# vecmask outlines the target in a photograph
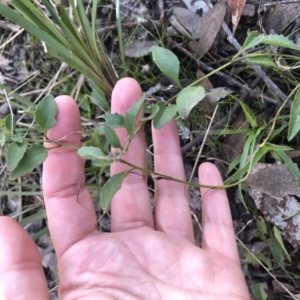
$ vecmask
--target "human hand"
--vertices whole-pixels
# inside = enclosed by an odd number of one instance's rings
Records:
[[[101,233],[96,230],[97,223],[91,199],[85,187],[78,193],[83,174],[83,161],[72,148],[61,147],[50,151],[44,166],[43,182],[44,196],[49,228],[57,256],[60,281],[59,291],[60,299],[186,299],[251,299],[241,270],[227,197],[224,190],[201,189],[203,216],[203,227],[202,249],[195,246],[191,219],[185,185],[165,180],[157,180],[155,190],[155,218],[152,212],[145,174],[129,174],[124,181],[121,189],[114,197],[111,207],[111,233]],[[35,245],[27,233],[12,218],[0,217],[0,299],[49,299],[48,291],[39,254]],[[170,176],[185,180],[184,171],[175,121],[172,121],[162,129],[153,131],[155,171]],[[69,96],[61,96],[56,99],[58,108],[57,123],[47,134],[49,140],[57,140],[65,137],[62,141],[79,146],[81,137],[81,125],[79,111],[74,101]],[[141,96],[141,89],[133,79],[126,78],[119,81],[112,94],[112,111],[124,114]],[[145,168],[146,164],[146,150],[144,133],[142,128],[135,137],[123,159]],[[202,184],[213,185],[221,185],[222,181],[217,170],[212,164],[203,163],[198,171]],[[125,164],[115,163],[111,168],[111,175],[129,169]],[[124,129],[117,129],[122,144],[126,144],[127,137]]]

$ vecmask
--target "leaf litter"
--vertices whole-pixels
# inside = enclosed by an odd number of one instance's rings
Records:
[[[230,25],[227,14],[224,10],[224,4],[214,5],[210,10],[208,5],[203,1],[193,1],[185,0],[177,2],[173,1],[163,1],[166,9],[169,7],[173,13],[162,14],[161,8],[154,5],[155,1],[121,1],[122,22],[137,22],[133,27],[124,27],[124,40],[128,45],[125,51],[134,51],[127,56],[141,59],[142,63],[150,64],[149,54],[154,44],[158,43],[151,40],[159,41],[161,46],[165,47],[178,55],[180,62],[185,62],[180,67],[179,80],[181,85],[187,72],[193,78],[200,78],[194,74],[201,69],[203,72],[203,76],[210,72],[209,68],[204,67],[203,63],[209,63],[209,67],[216,69],[222,65],[230,57],[236,53],[224,37],[223,29],[221,29],[223,20]],[[210,99],[208,94],[200,103],[195,106],[195,111],[204,113],[206,118],[211,116],[211,112],[214,106],[211,102],[222,102],[222,109],[220,109],[220,117],[216,119],[216,125],[219,130],[232,128],[234,130],[240,129],[239,125],[234,122],[239,119],[242,113],[238,112],[233,113],[233,118],[223,123],[222,118],[231,115],[230,105],[225,103],[231,101],[232,104],[234,101],[226,91],[227,89],[238,95],[242,95],[244,91],[243,88],[232,83],[231,79],[238,78],[239,82],[243,82],[245,88],[251,85],[251,80],[257,76],[242,63],[227,69],[225,73],[231,75],[226,77],[211,76],[209,81],[210,85],[207,89],[203,80],[200,85],[205,88],[206,94],[212,92],[212,94],[218,96],[217,99]],[[266,6],[263,2],[259,7],[254,3],[249,3],[251,11],[247,16],[250,18],[243,18],[246,14],[244,9],[242,16],[236,27],[236,36],[239,41],[243,41],[247,34],[247,30],[258,30],[256,17],[262,17],[263,27],[260,32],[264,30],[268,33],[273,30],[280,35],[282,30],[287,33],[290,28],[297,32],[299,22],[296,21],[299,16],[299,11],[296,6],[278,4],[275,6]],[[266,190],[261,190],[257,183],[252,183],[252,187],[249,186],[249,191],[252,191],[253,198],[256,194],[260,197],[256,202],[260,205],[262,216],[273,203],[279,211],[275,211],[274,215],[269,216],[268,225],[276,223],[282,232],[283,237],[293,245],[298,245],[296,239],[295,235],[286,236],[287,227],[292,233],[296,225],[288,223],[297,219],[297,214],[293,215],[297,210],[297,205],[295,210],[285,207],[286,203],[293,205],[297,203],[298,191],[294,191],[295,195],[292,194],[293,188],[286,184],[286,182],[281,182],[280,184],[284,190],[290,190],[289,194],[284,195],[280,198],[278,193],[270,187]],[[32,65],[30,53],[25,55],[16,51],[20,49],[20,44],[12,44],[1,53],[10,61],[4,61],[3,65],[8,64],[5,68],[1,67],[2,77],[16,79],[21,66],[25,69],[32,69]],[[231,140],[227,139],[230,135],[222,134],[218,136],[212,135],[206,145],[207,152],[204,154],[214,161],[219,161],[223,162],[221,155],[219,157],[218,147],[223,148],[226,140],[231,147],[241,153],[243,149],[243,144],[246,134],[239,134],[232,135],[237,137]],[[268,89],[262,84],[258,84],[257,86],[251,87],[252,91],[257,91],[257,98],[250,97],[245,100],[250,107],[256,109],[255,113],[263,111],[269,112],[274,110],[273,106],[261,100],[261,96],[273,94],[272,89]],[[188,58],[183,59],[182,53],[178,54],[178,49],[172,44],[172,40],[188,49],[189,42],[196,44],[196,48],[190,48],[191,54],[197,57],[198,61],[194,60],[191,64]],[[109,32],[102,29],[103,24],[111,24],[112,20],[108,19],[110,14],[110,7],[99,6],[98,11],[99,12],[98,20],[101,25],[97,30],[100,32]],[[164,14],[164,19],[158,29],[162,28],[166,29],[161,36],[157,36],[153,39],[153,31],[147,27],[139,26],[139,22],[160,23],[159,17]],[[196,127],[188,117],[184,122],[184,126],[188,129],[189,134],[186,133],[187,143],[192,140],[191,136],[199,137],[194,133],[190,133],[201,129],[201,127]],[[200,207],[199,190],[189,191],[191,199],[189,199],[191,208],[197,211]],[[146,71],[143,75],[130,73],[142,83],[143,91],[148,89],[148,83],[152,74]],[[118,55],[118,51],[110,45],[113,45],[113,31],[108,34],[106,45],[109,53],[113,53],[112,62]],[[253,281],[261,280],[265,282],[265,278],[257,276],[247,261],[247,278],[254,278]],[[163,91],[158,88],[153,94],[153,98],[158,97],[163,102],[167,100]],[[189,160],[193,158],[199,142],[187,154]],[[194,116],[198,123],[202,122],[204,115],[196,114]],[[158,82],[151,82],[155,85],[159,85],[160,73],[154,73]],[[286,8],[276,15],[271,12],[275,11],[282,6]],[[245,239],[254,245],[253,236],[249,235]],[[282,293],[274,283],[273,293]],[[32,56],[36,59],[42,57],[38,48],[38,52]],[[291,33],[290,37],[291,41],[296,41],[296,34]],[[264,285],[264,289],[268,290],[268,294],[272,293],[271,289],[268,285]],[[293,74],[292,78],[299,79],[297,72],[288,72]],[[112,126],[117,128],[119,123],[124,121],[120,120],[117,122],[113,122]],[[20,80],[14,86],[12,82],[11,88],[15,89],[19,87]],[[278,54],[278,47],[268,47]],[[175,107],[170,106],[172,116],[175,112]],[[41,87],[37,85],[29,90],[37,90]],[[267,276],[256,269],[257,273],[262,276]],[[182,109],[183,116],[186,116],[186,110]],[[271,177],[272,174],[267,173],[263,176]],[[15,71],[14,78],[11,75],[13,69]],[[85,94],[86,91],[81,90],[79,94]],[[101,227],[109,228],[109,226],[105,226],[101,222]],[[269,59],[271,59],[273,52],[270,52]],[[241,213],[239,213],[237,218],[241,219]],[[35,47],[30,46],[28,49],[32,50]],[[261,213],[256,211],[255,217]],[[140,63],[136,60],[133,60],[135,64]],[[268,72],[270,77],[276,77]],[[79,102],[84,100],[79,96]],[[50,263],[44,266],[51,267]],[[267,194],[271,188],[270,196]],[[279,217],[275,218],[275,212]],[[183,39],[182,35],[188,38]],[[201,210],[198,215],[201,217]],[[121,72],[118,67],[117,72]],[[167,97],[175,96],[171,94]],[[32,97],[33,102],[36,97]],[[193,181],[198,181],[195,177]],[[237,13],[240,14],[241,8]],[[281,82],[285,79],[280,78]],[[238,155],[233,156],[237,159]],[[273,259],[270,253],[270,259]],[[198,57],[202,57],[200,61]],[[147,82],[145,85],[145,77]],[[87,113],[83,110],[83,114]],[[277,223],[272,219],[276,219]],[[283,35],[288,36],[288,33]],[[296,286],[294,279],[293,283]],[[13,81],[6,81],[10,83]],[[264,9],[263,13],[260,12]],[[220,96],[223,95],[224,99]]]
[[[282,230],[282,234],[295,248],[300,247],[300,204],[298,200],[300,196],[300,192],[296,178],[288,166],[284,164],[258,164],[253,167],[250,177],[247,182],[249,189],[249,193],[253,199],[258,209],[260,209],[266,220],[275,225]]]

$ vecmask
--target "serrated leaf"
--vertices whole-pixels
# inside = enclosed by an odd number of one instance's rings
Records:
[[[179,61],[177,57],[174,53],[167,49],[158,46],[154,46],[152,49],[152,53],[153,59],[156,64],[163,73],[172,80],[180,87],[181,87],[181,85],[179,81],[179,75],[180,65]]]
[[[153,125],[155,129],[159,129],[165,126],[168,122],[172,120],[172,119],[177,113],[177,106],[175,105],[170,105],[166,106],[164,103],[160,102],[156,105],[158,105],[159,109],[158,113],[155,116],[153,120]]]
[[[56,120],[55,118],[58,112],[57,108],[53,95],[47,95],[39,102],[36,108],[35,113],[35,119],[36,121],[44,132],[46,132],[56,124]]]
[[[108,125],[114,128],[124,127],[124,116],[121,115],[117,113],[112,114],[110,113],[106,113],[104,116],[104,118]]]
[[[245,51],[256,46],[261,43],[263,44],[267,44],[282,47],[291,49],[300,50],[300,47],[298,46],[286,37],[282,35],[258,35],[257,37],[257,31],[254,31],[249,34],[242,47],[236,56],[244,51]]]
[[[139,101],[135,102],[126,114],[124,118],[124,125],[128,133],[130,138],[134,137],[133,136],[136,124],[137,118],[141,109],[143,106],[143,105],[145,98],[143,95],[142,97]]]
[[[27,149],[23,157],[15,169],[11,172],[10,177],[11,181],[30,172],[35,168],[44,162],[47,157],[48,153],[47,149],[41,145],[32,145],[31,147]]]
[[[189,86],[180,91],[180,92],[177,97],[176,102],[178,112],[179,116],[183,119],[187,118],[190,112],[205,96],[205,89],[201,86]]]
[[[23,143],[19,143],[15,142],[9,144],[7,148],[6,156],[7,168],[9,171],[13,171],[17,166],[23,157],[26,151],[27,147],[27,143],[25,140]]]
[[[277,46],[290,49],[299,50],[300,50],[300,47],[286,37],[282,35],[275,35],[271,34],[264,36],[264,37],[261,43]]]
[[[115,132],[111,127],[105,124],[104,127],[105,136],[110,145],[114,147],[115,148],[122,148],[118,135]]]
[[[256,128],[258,126],[257,124],[256,117],[254,113],[247,104],[244,103],[244,102],[237,99],[237,100],[240,104],[246,117],[252,128]]]
[[[298,89],[293,102],[292,105],[290,112],[290,116],[288,132],[288,141],[291,141],[299,131],[300,129],[300,89]]]
[[[11,132],[13,132],[15,130],[16,124],[16,119],[14,115],[12,114],[8,114],[5,119],[4,121],[5,125],[6,128]]]
[[[105,183],[100,192],[100,205],[102,210],[104,211],[108,211],[112,200],[114,196],[120,189],[122,185],[123,180],[125,179],[129,172],[130,171],[126,171],[114,175]]]

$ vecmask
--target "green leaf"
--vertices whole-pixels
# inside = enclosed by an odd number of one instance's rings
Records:
[[[285,145],[279,145],[268,143],[267,144],[270,149],[270,150],[277,151],[290,151],[294,150],[293,148]]]
[[[264,241],[266,238],[267,233],[267,229],[265,221],[262,217],[258,217],[257,221],[256,219],[257,227],[257,228],[255,232],[255,236],[260,238],[260,239]]]
[[[156,104],[151,106],[151,110],[149,116],[142,118],[141,121],[148,121],[153,119],[159,111],[159,106]]]
[[[12,114],[8,114],[5,119],[4,122],[5,122],[5,126],[11,133],[15,130],[16,124],[16,119],[14,115]]]
[[[237,100],[240,104],[246,117],[252,128],[256,128],[258,126],[257,123],[255,113],[251,110],[249,106],[242,101],[238,99]]]
[[[17,166],[23,157],[26,151],[27,146],[27,142],[25,141],[22,142],[24,143],[20,143],[14,142],[9,144],[7,148],[6,156],[7,168],[9,171],[13,171]]]
[[[99,148],[103,151],[102,146],[103,148],[103,139],[95,132],[93,132],[92,135],[89,140],[85,141],[84,143],[84,147],[88,147],[91,146]]]
[[[265,264],[269,270],[272,270],[272,265],[270,259],[268,258],[263,254],[261,252],[253,254],[254,253],[245,251],[247,252],[243,255],[245,255],[247,262],[255,266],[259,266],[259,264],[257,260],[261,261],[260,262]],[[255,257],[253,256],[254,254],[255,256]]]
[[[227,170],[228,174],[233,170],[233,169],[237,167],[237,166],[240,162],[241,158],[241,156],[236,157],[233,161],[232,161],[228,167],[228,172]]]
[[[260,36],[260,39],[256,39],[257,35],[257,31],[252,31],[254,32],[250,32],[250,33],[247,37],[244,43],[236,56],[250,48],[254,47],[255,46],[261,42],[259,41],[263,39],[263,36]]]
[[[271,141],[280,135],[283,131],[284,130],[285,130],[288,125],[288,124],[285,123],[287,122],[283,122],[279,128],[275,129],[271,135],[270,134],[269,141]],[[288,118],[289,120],[289,116],[287,116]]]
[[[176,101],[178,113],[179,115],[182,119],[186,119],[188,116],[190,112],[205,96],[205,89],[201,86],[189,86],[180,91],[180,92],[177,97]]]
[[[109,166],[113,163],[114,159],[109,156],[103,153],[102,150],[96,147],[88,146],[90,147],[84,147],[80,148],[77,152],[83,159],[89,159],[97,161],[97,166],[100,166],[105,167]]]
[[[21,109],[25,110],[25,108],[35,108],[36,106],[36,104],[28,100],[17,93],[10,89],[6,86],[5,86],[0,83],[0,88],[1,90],[5,90],[7,94],[8,94],[14,99],[21,103],[21,104],[14,102],[14,106],[15,106]],[[12,103],[13,103],[12,99],[11,102]]]
[[[299,131],[300,129],[300,89],[298,89],[293,102],[292,105],[290,112],[290,116],[288,132],[288,141],[291,141]]]
[[[110,113],[106,113],[104,116],[104,118],[108,125],[114,128],[124,127],[124,117],[121,115],[117,113],[112,114]]]
[[[158,46],[154,46],[152,49],[152,53],[153,59],[156,64],[163,73],[172,80],[181,88],[181,85],[179,79],[179,75],[180,65],[179,61],[177,57],[174,53],[167,49]]]
[[[290,261],[291,261],[291,259],[284,245],[281,234],[280,230],[275,226],[274,225],[273,232],[274,230],[274,235],[276,239],[280,245],[283,251],[286,258]]]
[[[38,211],[38,212],[27,217],[26,217],[20,221],[19,220],[19,224],[22,226],[26,226],[25,225],[39,221],[45,219],[46,215],[44,210],[40,210],[42,211]]]
[[[35,119],[44,132],[46,132],[56,124],[56,120],[55,118],[58,112],[57,108],[53,95],[47,95],[39,102],[36,108],[35,113]]]
[[[243,151],[240,160],[239,168],[240,168],[244,167],[247,162],[248,157],[251,155],[252,155],[250,147],[253,142],[255,138],[255,135],[253,131],[249,131],[249,135],[248,135],[247,139],[243,148]],[[241,179],[240,177],[239,179]]]
[[[27,149],[23,157],[16,168],[12,171],[10,175],[10,179],[13,180],[30,172],[46,160],[48,153],[47,149],[41,145],[32,145],[31,147]]]
[[[14,142],[21,143],[23,142],[23,138],[18,132],[14,137],[14,139],[13,137]]]
[[[137,119],[140,111],[143,106],[144,100],[145,100],[145,96],[142,96],[142,97],[139,101],[135,102],[126,114],[124,120],[124,124],[126,129],[128,133],[130,138],[132,138],[133,137]]]
[[[91,102],[96,105],[105,110],[109,110],[110,108],[108,102],[107,102],[105,94],[99,87],[95,86],[92,91],[91,96]]]
[[[255,54],[256,55],[253,55],[245,57],[246,61],[248,61],[250,63],[254,63],[266,66],[275,67],[277,66],[274,62],[272,58],[271,59],[270,54],[263,54],[259,55]]]
[[[251,290],[256,300],[267,300],[268,295],[267,294],[264,288],[264,284],[262,283],[252,283],[251,286]]]
[[[263,44],[267,44],[282,47],[291,49],[300,50],[300,47],[298,46],[286,37],[282,35],[271,35],[273,34],[267,35],[258,35],[257,37],[257,31],[254,31],[249,34],[245,41],[243,45],[236,56],[235,57],[244,51],[245,51],[256,46],[261,43]]]
[[[115,148],[122,148],[118,135],[115,132],[111,127],[105,124],[104,123],[104,128],[105,136],[110,145],[111,145]]]
[[[157,103],[159,110],[156,114],[153,120],[153,124],[155,129],[159,129],[165,126],[168,122],[172,120],[172,119],[177,113],[177,106],[175,105],[169,105],[167,106],[163,103],[161,102]]]
[[[261,43],[277,46],[290,49],[300,50],[300,47],[286,37],[282,35],[274,35],[270,34],[265,36],[264,37]]]
[[[0,128],[4,127],[5,122],[4,121],[1,117],[0,119]]]
[[[256,256],[259,260],[267,266],[268,270],[272,271],[271,270],[273,269],[272,264],[269,258],[264,255],[264,254],[260,252],[261,253],[257,253]]]
[[[249,169],[250,161],[248,161],[246,165],[231,176],[227,179],[225,180],[224,184],[227,185],[232,183],[240,178],[249,171]],[[269,149],[267,146],[263,146],[257,151],[252,159],[252,166],[256,164],[269,150]]]
[[[96,37],[98,45],[94,44],[92,50],[90,47],[90,35],[91,29],[86,31],[87,26],[84,26],[84,34],[88,33],[88,43],[82,42],[83,37],[79,35],[75,35],[75,31],[70,31],[70,24],[65,25],[66,19],[62,19],[62,15],[57,17],[57,13],[53,12],[54,8],[52,6],[52,16],[56,17],[56,20],[60,24],[58,26],[47,18],[43,11],[34,6],[34,4],[29,5],[30,1],[24,1],[14,0],[9,3],[14,4],[15,10],[11,9],[6,5],[0,3],[0,13],[8,19],[19,25],[26,30],[44,42],[45,51],[68,64],[73,68],[77,69],[80,73],[88,77],[94,84],[98,86],[109,96],[112,89],[111,84],[116,82],[116,77],[100,39]],[[97,61],[95,61],[94,55],[97,55]],[[62,5],[58,5],[57,8],[60,9]],[[22,11],[22,15],[16,11]],[[64,17],[68,16],[65,13]],[[44,0],[44,3],[48,2]]]
[[[283,268],[284,268],[284,255],[283,250],[280,244],[274,235],[272,233],[270,241],[270,249],[274,259],[277,264],[278,265]]]
[[[44,235],[49,234],[49,230],[47,226],[43,228],[37,232],[32,235],[32,239],[35,241],[36,241],[41,237]]]
[[[123,180],[125,179],[129,172],[130,171],[126,171],[114,175],[110,178],[108,180],[104,185],[101,190],[100,195],[100,205],[102,210],[104,211],[108,211],[112,200],[114,196],[120,189],[122,185]]]
[[[102,152],[102,150],[96,147],[90,146],[86,147],[84,147],[80,148],[77,152],[83,159],[103,159],[107,161],[110,161],[111,159],[110,157]]]

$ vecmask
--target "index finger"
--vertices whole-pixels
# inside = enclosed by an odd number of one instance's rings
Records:
[[[201,188],[202,204],[202,228],[203,232],[202,241],[202,245],[203,249],[220,253],[221,255],[239,263],[239,259],[231,215],[228,199],[225,190],[217,189]],[[214,186],[218,185],[219,186],[223,184],[220,173],[214,165],[210,163],[203,163],[199,169],[199,178],[200,184]]]
[[[93,205],[88,192],[84,186],[83,160],[78,156],[76,149],[65,146],[55,149],[49,151],[48,159],[44,162],[43,179],[43,187],[44,197],[49,228],[55,249],[58,257],[75,243],[96,229],[96,217],[94,211]],[[79,110],[74,100],[68,96],[61,96],[55,99],[58,109],[57,124],[47,132],[47,137],[54,142],[59,140],[72,145],[80,146],[81,134],[81,123]]]

